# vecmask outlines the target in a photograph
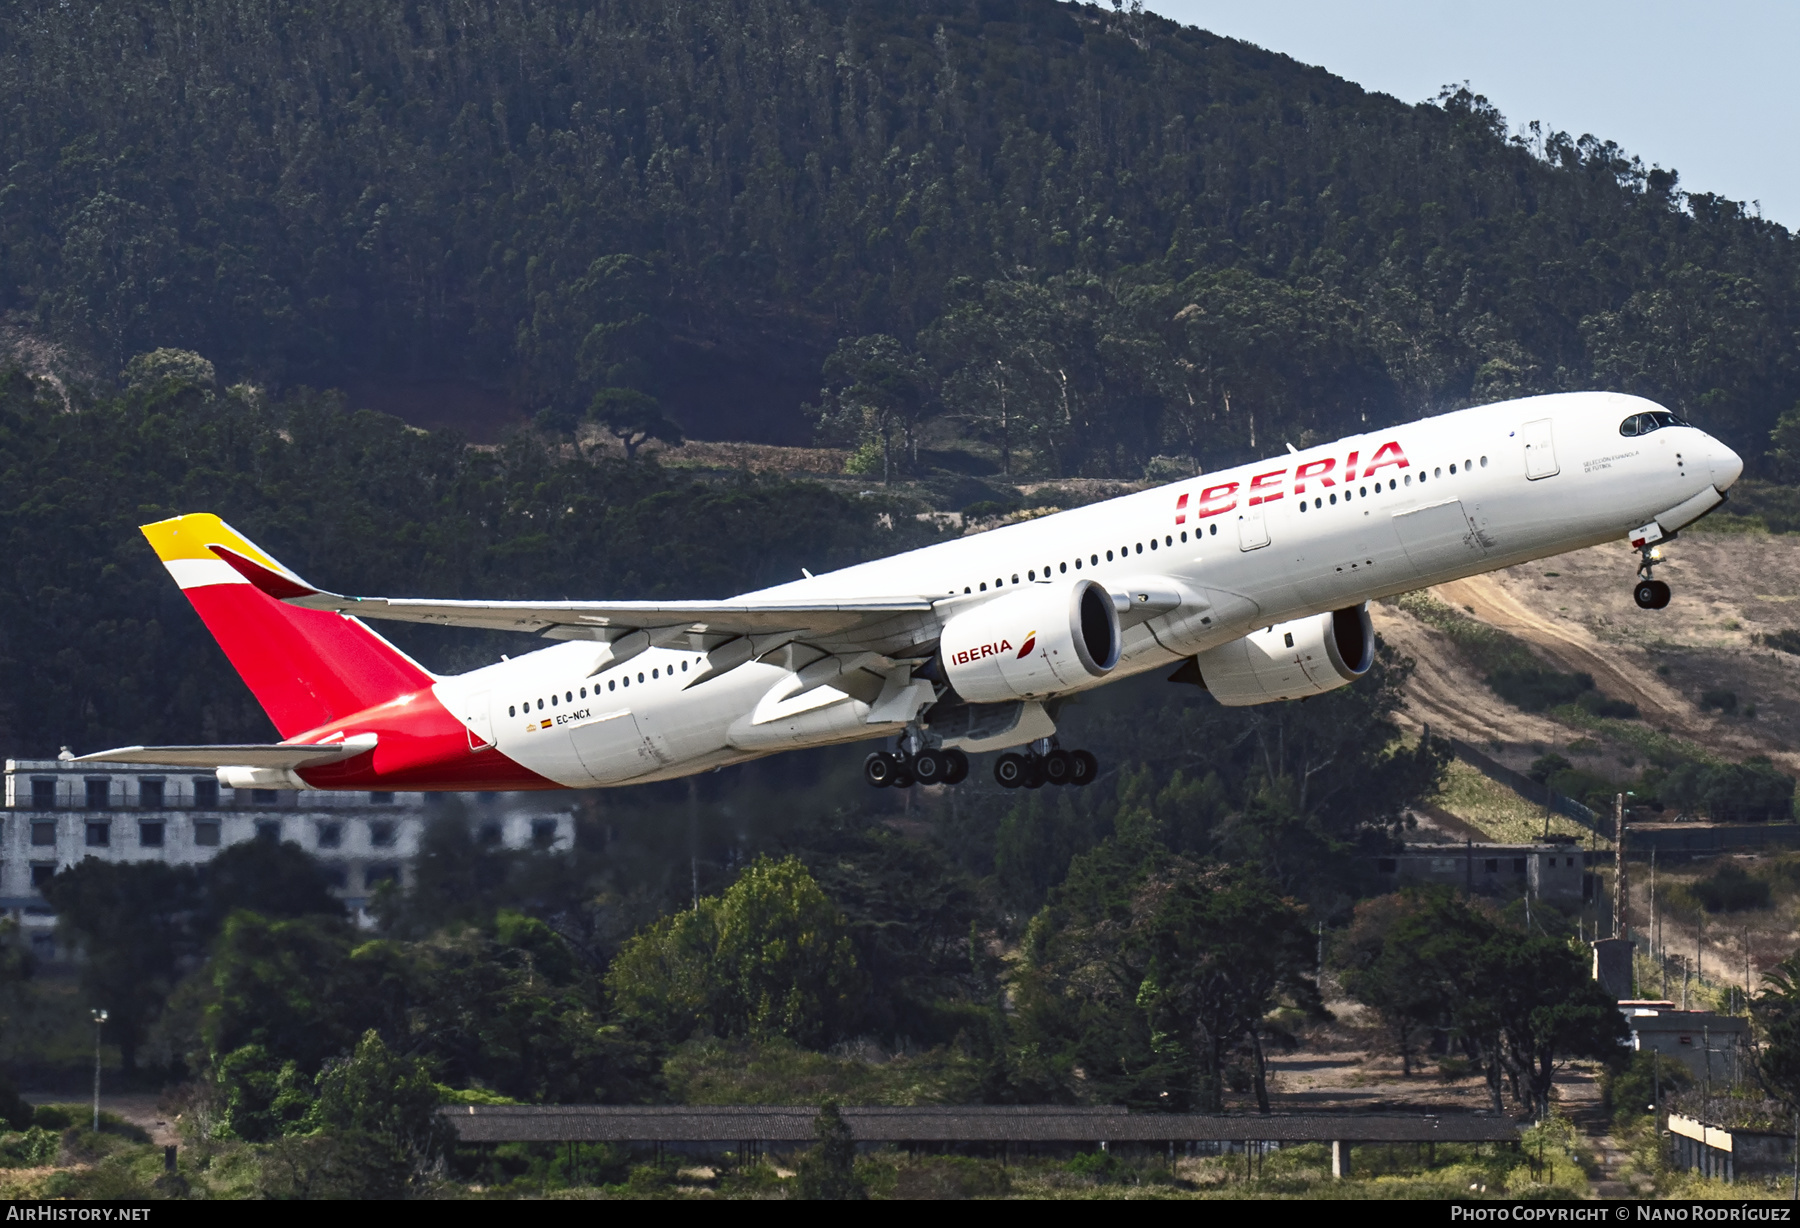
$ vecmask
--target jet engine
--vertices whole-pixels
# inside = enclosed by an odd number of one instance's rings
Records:
[[[1108,674],[1119,660],[1123,634],[1113,598],[1099,583],[1084,579],[1068,584],[1032,584],[952,617],[943,627],[938,655],[945,679],[962,699],[975,703],[995,703],[1053,695]]]
[[[1199,654],[1173,676],[1172,680],[1194,682],[1208,690],[1225,706],[1246,706],[1319,694],[1345,685],[1368,672],[1374,657],[1374,632],[1366,604],[1278,624]]]

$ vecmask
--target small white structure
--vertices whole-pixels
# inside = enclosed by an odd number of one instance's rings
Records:
[[[1669,1000],[1622,1000],[1617,1004],[1632,1034],[1631,1046],[1634,1050],[1659,1053],[1682,1062],[1697,1080],[1709,1080],[1720,1086],[1734,1081],[1740,1076],[1741,1047],[1748,1039],[1748,1024],[1743,1017],[1703,1011],[1680,1010]]]
[[[363,925],[371,922],[366,910],[369,895],[384,881],[410,887],[424,825],[443,809],[443,794],[235,789],[221,787],[214,774],[182,768],[130,764],[93,772],[61,760],[5,760],[4,811],[0,813],[0,908],[21,924],[40,958],[55,959],[54,916],[42,897],[40,886],[57,872],[88,857],[117,862],[159,861],[178,866],[207,862],[223,848],[260,838],[297,844],[320,861],[335,892]],[[573,805],[568,795],[461,794],[477,844],[514,849],[572,850],[574,842]]]

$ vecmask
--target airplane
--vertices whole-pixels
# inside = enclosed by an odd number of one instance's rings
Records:
[[[495,601],[343,596],[311,585],[212,514],[185,515],[143,526],[145,536],[280,733],[276,744],[121,748],[80,757],[76,763],[141,762],[213,769],[225,787],[266,789],[515,790],[619,786],[682,777],[796,748],[884,740],[863,762],[866,782],[877,787],[954,784],[967,777],[970,753],[1000,751],[993,773],[1001,786],[1086,785],[1100,768],[1092,753],[1059,745],[1056,710],[1071,695],[1157,669],[1231,707],[1299,699],[1350,684],[1370,670],[1375,648],[1369,601],[1622,538],[1638,553],[1636,604],[1652,611],[1669,605],[1670,587],[1653,576],[1664,543],[1722,503],[1743,467],[1733,450],[1652,401],[1610,392],[1576,392],[1522,398],[1427,418],[995,529],[719,601]],[[555,644],[456,676],[434,675],[369,628],[377,619],[530,632]]]

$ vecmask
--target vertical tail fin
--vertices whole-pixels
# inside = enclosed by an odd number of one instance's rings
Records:
[[[182,516],[142,526],[142,532],[284,739],[432,685],[433,676],[356,618],[290,606],[259,591],[209,547],[219,545],[300,581],[292,573],[213,514]]]

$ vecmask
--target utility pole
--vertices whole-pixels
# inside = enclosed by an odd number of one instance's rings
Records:
[[[1656,850],[1653,845],[1649,899],[1650,916],[1649,943],[1650,952],[1653,958],[1659,954],[1660,928],[1656,894],[1657,876]],[[1661,971],[1660,996],[1666,998],[1666,966]]]
[[[1628,897],[1625,855],[1625,821],[1624,796],[1622,792],[1615,795],[1615,878],[1613,932],[1615,938],[1626,939],[1630,937],[1627,917]]]
[[[100,1128],[101,1058],[101,1050],[103,1025],[109,1017],[108,1011],[104,1009],[95,1009],[90,1012],[96,1029],[93,1107],[93,1130],[97,1133]]]

